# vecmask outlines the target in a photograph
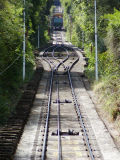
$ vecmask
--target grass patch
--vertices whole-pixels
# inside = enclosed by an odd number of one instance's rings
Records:
[[[107,77],[102,78],[99,82],[94,84],[94,90],[97,95],[98,95],[99,101],[102,105],[104,110],[109,113],[110,116],[114,121],[119,119],[120,117],[120,81],[118,76],[113,78],[112,75]]]
[[[107,52],[101,53],[98,58],[99,60],[99,69],[98,67],[99,75],[99,80],[97,83],[95,80],[95,71],[94,73],[95,67],[94,68],[95,61],[94,54],[91,55],[91,54],[88,55],[89,59],[89,64],[87,68],[86,69],[85,73],[89,79],[93,86],[94,90],[98,97],[99,101],[99,102],[106,113],[110,116],[113,121],[119,121],[120,119],[120,62],[119,58],[115,57],[114,54],[111,53],[110,54],[108,50]]]

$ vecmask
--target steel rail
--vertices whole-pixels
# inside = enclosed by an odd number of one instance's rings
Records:
[[[51,69],[50,83],[49,90],[48,100],[48,104],[47,107],[48,105],[48,110],[47,115],[45,127],[45,132],[43,144],[42,155],[42,160],[45,160],[46,153],[45,155],[46,151],[46,146],[47,142],[48,130],[49,122],[50,110],[51,102],[52,92],[53,82],[54,70],[52,66],[51,65],[50,61],[44,58],[42,59],[45,60],[49,65]],[[45,52],[44,53],[45,55]]]
[[[75,64],[79,61],[79,58],[77,58],[72,64],[69,68],[69,70],[71,70]]]
[[[59,62],[60,65],[61,61],[54,56],[55,49],[53,49],[52,55],[55,60]],[[62,64],[64,69],[65,69],[65,65],[63,64]],[[57,70],[57,67],[54,69]],[[58,48],[58,47],[57,46],[57,48]]]
[[[56,66],[56,70],[58,70],[58,68],[62,65],[64,65],[64,69],[66,69],[64,62],[66,62],[68,60],[69,56],[68,56]]]
[[[42,155],[42,160],[46,160],[45,159],[46,153],[45,155],[46,151],[47,138],[48,134],[48,127],[49,123],[50,111],[51,102],[52,92],[53,82],[54,70],[51,71],[50,85],[49,92],[48,105],[48,110],[47,115],[45,128],[45,132],[43,144]]]
[[[65,70],[66,68],[64,64],[64,61],[60,62],[60,60],[58,60],[58,59],[54,57],[54,53],[55,49],[60,48],[64,48],[58,45],[53,45],[49,47],[44,51],[43,56],[45,56],[46,52],[48,53],[48,51],[46,50],[48,50],[53,47],[56,47],[54,48],[53,48],[52,55],[53,58],[59,62],[60,63],[56,66],[51,62],[53,61],[49,60],[51,64],[53,64],[55,69],[56,71],[60,66],[62,64]],[[46,58],[49,59],[49,57]],[[65,61],[66,61],[66,60],[65,59]]]
[[[86,132],[86,131],[82,117],[78,103],[75,93],[73,86],[72,79],[71,78],[70,71],[68,68],[68,76],[70,87],[71,87],[72,93],[75,103],[76,108],[80,119],[81,125],[83,130],[86,143],[86,144],[88,148],[91,159],[92,160],[94,160],[94,157],[91,146],[90,145],[88,136]]]
[[[64,69],[66,69],[64,62],[66,62],[68,60],[69,56],[68,50],[64,47],[60,46],[60,48],[63,48],[67,53],[67,57],[57,65],[56,70],[58,70],[58,68],[62,65],[64,65]]]
[[[56,66],[53,61],[52,62],[48,56],[47,58],[50,64],[52,64],[54,67],[53,68],[57,67]]]
[[[44,60],[47,61],[49,64],[51,68],[52,67],[51,64],[53,64],[54,67],[55,69],[55,70],[58,70],[59,67],[60,67],[60,65],[63,65],[64,69],[66,69],[66,67],[65,67],[64,62],[67,61],[69,57],[69,53],[66,48],[59,45],[53,45],[53,46],[48,47],[44,52],[43,54],[43,57],[45,56],[46,53],[48,53],[48,51],[47,50],[53,47],[55,47],[55,48],[53,48],[52,56],[55,60],[59,61],[59,64],[57,66],[54,65],[53,62],[49,59],[49,57],[47,56],[48,61],[45,58],[43,58]],[[63,48],[67,52],[67,57],[63,61],[60,62],[58,59],[54,57],[54,53],[57,48]],[[56,47],[55,46],[56,46]],[[48,62],[49,61],[49,62]]]
[[[58,115],[57,119],[58,123],[58,128],[57,132],[58,136],[58,160],[61,160],[62,155],[61,150],[61,142],[60,129],[60,105],[59,92],[59,82],[57,79],[57,97],[58,95],[57,100],[57,105],[58,105],[57,109]]]
[[[53,45],[47,48],[43,51],[43,56],[45,52],[49,49],[57,45]]]
[[[55,64],[54,66],[55,70],[59,70],[58,69],[62,64],[65,70],[66,68],[64,64],[64,62],[68,60],[69,56],[67,49],[65,47],[61,46],[58,44],[56,45],[52,45],[54,46],[49,47],[44,51],[43,56],[44,56],[46,52],[49,52],[47,50],[53,47],[56,47],[54,48],[53,49],[52,55],[54,59],[60,62],[57,66],[55,68]],[[61,62],[56,58],[54,57],[54,53],[57,48],[63,48],[67,53],[67,57],[62,61]],[[49,60],[51,64],[52,61]]]
[[[52,67],[50,62],[44,58],[41,58],[48,63],[52,71]]]
[[[79,60],[80,59],[77,52],[72,48],[71,47],[67,47],[71,49],[77,54],[78,58],[73,62],[71,66],[68,66],[69,72],[73,67]],[[68,56],[70,56],[69,52],[67,51],[68,52]]]
[[[47,56],[48,60],[45,58],[42,59],[45,60],[49,65],[51,69],[51,73],[50,84],[49,94],[48,98],[49,96],[48,101],[48,109],[46,121],[45,128],[45,132],[43,144],[42,155],[42,160],[45,160],[46,153],[45,155],[46,151],[46,146],[47,142],[48,130],[49,123],[50,111],[51,102],[52,92],[53,83],[54,69],[51,65],[51,61],[49,60],[49,56],[48,58]],[[60,141],[60,140],[59,141],[59,146],[58,151],[59,149],[59,157],[61,157],[60,154],[61,156],[60,144],[61,146]],[[60,127],[58,125],[59,131],[58,129],[59,134],[58,132],[59,135],[60,136]],[[58,108],[58,113],[59,111],[59,106]],[[59,139],[60,139],[60,138],[59,136]],[[60,158],[59,160],[61,160]],[[45,55],[45,52],[44,53]],[[58,92],[59,94],[59,91]],[[58,96],[59,98],[59,95]]]
[[[56,67],[54,64],[54,62],[50,60],[50,59],[47,55],[46,59],[44,57],[43,59],[48,62],[51,68],[51,69]],[[44,55],[44,54],[48,53],[48,51],[47,51],[43,53],[43,57]],[[46,60],[47,58],[49,60]],[[52,67],[53,64],[54,67]],[[52,64],[52,65],[51,66],[51,64]]]
[[[44,139],[43,143],[42,156],[42,160],[45,160],[46,152],[47,139],[48,135],[48,128],[49,124],[50,110],[51,103],[52,91],[53,83],[54,71],[55,71],[54,67],[51,66],[51,60],[50,62],[49,57],[45,58],[43,58],[49,65],[51,69],[50,85],[49,92],[48,105],[48,109],[46,121],[45,128]],[[60,129],[60,110],[59,95],[59,83],[57,83],[57,84],[58,100],[57,98],[58,110],[57,108],[58,112],[58,132],[57,130],[58,136],[58,160],[61,160],[62,159],[61,148],[61,144]],[[69,56],[69,51],[68,53],[67,49],[64,48],[66,51],[68,55],[66,60],[66,57],[63,61],[63,63],[67,60]],[[46,50],[43,55],[47,52]],[[77,63],[76,61],[73,63]],[[69,70],[68,68],[68,72],[69,74]],[[58,67],[60,66],[59,64]]]

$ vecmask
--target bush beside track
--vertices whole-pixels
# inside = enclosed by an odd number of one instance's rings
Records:
[[[41,65],[38,65],[36,70],[32,78],[28,84],[21,98],[16,107],[14,112],[12,113],[7,122],[5,126],[0,128],[0,160],[12,160],[18,143],[22,134],[24,127],[26,123],[32,106],[35,96],[38,86],[40,80],[42,76],[43,69]]]

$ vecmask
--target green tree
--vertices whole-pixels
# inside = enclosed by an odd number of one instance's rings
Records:
[[[0,3],[0,112],[0,119],[5,117],[5,115],[9,114],[13,108],[10,104],[19,97],[20,91],[19,87],[20,88],[23,84],[22,77],[22,62],[23,34],[23,1],[15,0],[1,0]],[[28,81],[32,75],[35,62],[34,61],[34,57],[33,50],[36,48],[37,44],[37,31],[39,23],[40,25],[40,44],[42,45],[48,42],[49,38],[48,33],[48,16],[50,8],[52,1],[48,0],[26,0],[26,4],[25,8],[26,12],[26,80],[24,81]]]

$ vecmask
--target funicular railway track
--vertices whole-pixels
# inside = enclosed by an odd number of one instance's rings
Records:
[[[26,106],[25,108],[25,112],[22,108],[22,113],[15,119],[22,117],[18,123],[14,122],[15,124],[15,130],[13,122],[11,125],[11,130],[3,130],[3,132],[7,133],[7,139],[5,136],[1,137],[2,141],[0,143],[4,146],[0,152],[0,160],[22,160],[20,159],[28,160],[63,160],[73,160],[71,159],[80,160],[102,160],[101,155],[94,136],[91,126],[87,117],[84,109],[80,105],[76,94],[75,87],[76,87],[75,83],[76,77],[73,76],[72,70],[76,65],[79,60],[78,56],[74,49],[69,47],[62,44],[58,44],[50,47],[46,49],[41,57],[39,57],[40,60],[47,69],[48,74],[43,75],[43,81],[41,85],[41,89],[44,89],[44,93],[42,93],[44,100],[41,99],[39,106],[40,110],[39,120],[35,125],[37,129],[31,133],[31,127],[30,130],[31,138],[34,137],[32,147],[30,146],[29,153],[25,151],[21,153],[24,155],[20,157],[19,151],[13,156],[16,147],[20,137],[22,134],[24,127],[23,122],[25,125],[24,118],[24,114],[28,112],[25,116],[25,121],[27,120],[27,116],[30,111],[26,111]],[[18,110],[18,113],[22,105],[26,105],[22,102]],[[24,143],[28,144],[31,143],[23,140]],[[33,98],[28,98],[32,101],[33,101]],[[36,87],[38,80],[37,83],[34,83]],[[23,148],[24,151],[27,147]],[[32,121],[27,123],[32,123],[33,119]],[[31,103],[29,109],[32,105]],[[16,135],[18,131],[18,136]],[[3,145],[3,140],[5,142]],[[12,151],[10,150],[12,146]],[[34,135],[31,134],[34,133]]]
[[[93,133],[92,128],[86,115],[85,110],[81,107],[77,98],[77,94],[75,90],[76,85],[75,84],[76,77],[73,76],[72,70],[76,65],[79,60],[78,56],[74,49],[68,46],[61,44],[55,44],[45,50],[43,56],[40,57],[41,63],[42,61],[44,67],[47,67],[48,75],[43,76],[43,82],[42,88],[46,87],[44,93],[46,98],[40,102],[41,111],[40,112],[38,124],[36,124],[37,130],[33,132],[35,136],[32,148],[29,156],[24,156],[21,158],[19,154],[14,157],[13,155],[18,142],[22,133],[34,98],[30,98],[29,99],[31,102],[30,107],[28,103],[28,109],[26,108],[28,99],[21,101],[18,110],[18,115],[16,115],[16,122],[14,118],[11,124],[11,128],[3,129],[2,133],[0,145],[3,146],[0,151],[0,160],[22,160],[20,159],[29,160],[57,160],[73,160],[71,159],[80,160],[102,160],[100,151],[97,145],[95,137]],[[32,94],[33,89],[29,85],[25,94],[29,96],[31,92],[31,97],[34,97],[36,91],[34,91],[34,95]],[[37,89],[38,80],[33,83]],[[25,106],[25,110],[22,109],[21,106]],[[21,109],[21,115],[19,113]],[[26,151],[25,154],[29,154]],[[31,137],[34,137],[32,134]],[[29,89],[29,93],[27,93]]]
[[[73,82],[71,74],[71,70],[74,66],[79,60],[77,53],[71,48],[67,46],[57,44],[50,47],[46,49],[41,58],[47,63],[50,69],[49,85],[48,96],[47,112],[45,112],[44,118],[44,124],[41,128],[42,135],[41,138],[41,144],[39,148],[40,153],[39,156],[41,160],[51,160],[55,159],[62,160],[71,160],[72,157],[77,160],[81,159],[82,160],[97,160],[101,159],[100,154],[97,147],[92,131],[91,127],[84,116],[84,110],[82,115],[81,109],[75,93],[74,88]],[[35,159],[36,155],[32,158]],[[65,93],[66,89],[68,91]],[[60,52],[62,55],[61,57]]]
[[[79,57],[76,51],[72,47],[65,45],[64,40],[62,38],[62,32],[54,31],[54,45],[48,48],[44,51],[43,55],[38,58],[43,65],[44,69],[44,72],[39,86],[38,84],[41,77],[40,75],[41,73],[39,70],[36,74],[36,78],[31,81],[23,95],[22,98],[17,107],[16,113],[14,113],[13,117],[10,117],[7,125],[0,132],[0,160],[103,160],[103,158],[97,143],[92,127],[86,113],[85,107],[80,104],[79,94],[80,95],[84,93],[79,93],[83,88],[82,84],[79,82],[83,80],[76,71],[76,66],[79,62]],[[25,129],[24,127],[28,119],[28,125]],[[38,87],[39,92],[37,95],[36,92]],[[17,142],[20,144],[17,149]],[[21,143],[19,141],[22,134]],[[36,94],[36,100],[34,101],[35,94]],[[32,105],[34,109],[31,111]],[[30,110],[32,114],[30,116]]]

